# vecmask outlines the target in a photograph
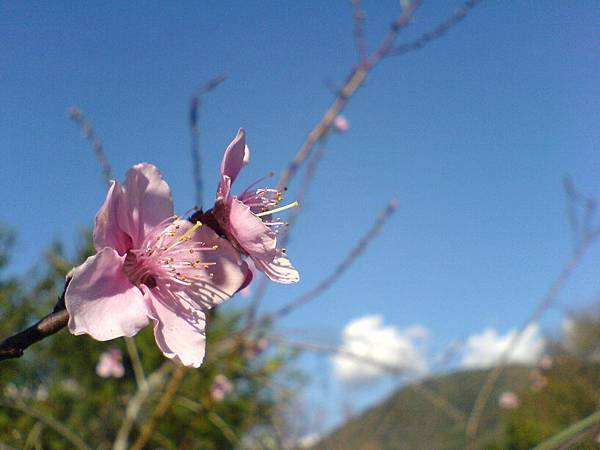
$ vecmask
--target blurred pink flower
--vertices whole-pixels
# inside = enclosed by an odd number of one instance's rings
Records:
[[[337,115],[334,119],[332,123],[333,127],[334,130],[341,133],[346,132],[349,128],[349,123],[346,117],[342,115]]]
[[[260,355],[267,349],[268,345],[268,340],[265,338],[261,338],[257,340],[252,340],[247,347],[244,352],[244,356],[247,358],[253,358]]]
[[[538,366],[541,370],[545,370],[546,371],[552,368],[553,364],[553,359],[551,356],[547,355],[543,355],[538,362]]]
[[[112,180],[105,202],[97,214],[93,236],[97,254],[89,258],[75,270],[65,295],[65,303],[70,316],[68,328],[75,335],[88,334],[95,339],[103,341],[123,336],[132,336],[152,321],[156,341],[163,354],[187,366],[199,367],[203,360],[205,349],[205,311],[231,297],[246,281],[248,270],[233,247],[210,228],[199,223],[193,224],[173,214],[173,204],[169,187],[156,167],[150,164],[143,163],[134,166],[128,171],[124,185]]]
[[[215,378],[212,385],[210,390],[211,396],[215,402],[219,402],[224,400],[225,396],[233,390],[233,385],[225,375],[219,374]]]
[[[102,353],[96,366],[96,374],[101,377],[105,378],[112,377],[119,378],[123,377],[125,370],[122,364],[122,355],[120,349],[112,349],[103,353]]]
[[[505,391],[499,396],[498,403],[501,408],[506,409],[514,409],[518,407],[520,403],[518,396],[514,393],[510,391]]]
[[[538,368],[534,368],[530,373],[530,377],[531,383],[530,388],[536,392],[541,390],[548,385],[548,379],[542,373]]]
[[[245,131],[241,128],[226,150],[221,165],[221,176],[214,208],[211,212],[219,228],[233,245],[242,253],[249,256],[258,270],[263,272],[273,281],[286,284],[299,282],[299,273],[293,266],[283,250],[276,247],[278,231],[287,224],[279,219],[274,219],[272,214],[296,206],[297,202],[280,208],[278,206],[283,194],[275,189],[262,188],[251,191],[252,187],[259,183],[261,179],[251,185],[239,196],[230,195],[231,186],[244,166],[249,162],[249,151],[245,141]]]

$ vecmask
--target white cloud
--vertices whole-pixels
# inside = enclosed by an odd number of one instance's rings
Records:
[[[517,333],[517,329],[511,329],[506,334],[500,335],[494,328],[487,328],[480,334],[472,335],[467,339],[463,353],[461,362],[463,366],[471,368],[476,367],[489,367],[495,365],[514,337]],[[533,324],[527,327],[520,339],[518,344],[513,349],[509,358],[509,362],[525,364],[534,364],[540,356],[544,349],[545,344],[544,340],[540,335],[539,325]]]
[[[427,363],[425,354],[424,343],[429,334],[426,328],[420,325],[415,325],[404,329],[400,329],[392,325],[384,325],[382,315],[369,315],[352,320],[347,324],[342,333],[342,342],[339,348],[340,352],[332,358],[333,365],[336,376],[344,382],[355,383],[370,381],[388,373],[387,367],[401,368],[410,373],[421,374],[427,372]],[[370,365],[369,360],[378,363]]]

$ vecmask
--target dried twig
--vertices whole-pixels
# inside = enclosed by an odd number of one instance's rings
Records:
[[[313,288],[272,313],[266,315],[261,321],[272,321],[289,314],[289,313],[319,296],[333,285],[366,249],[368,245],[379,232],[387,220],[397,209],[397,204],[394,199],[387,206],[378,216],[376,221],[367,232],[359,241],[357,245],[353,247],[344,260],[325,278]]]
[[[361,7],[361,3],[360,0],[351,0],[353,9],[354,34],[359,60],[359,64],[361,64],[366,60],[367,56],[367,52],[364,33],[364,21],[365,17]]]
[[[146,383],[138,387],[134,396],[129,401],[125,413],[125,417],[117,433],[113,446],[113,450],[125,450],[128,445],[129,436],[134,424],[138,417],[146,400],[152,394],[164,384],[168,373],[174,366],[170,361],[164,363],[161,367],[149,375]]]
[[[208,81],[204,83],[194,92],[190,101],[189,118],[191,137],[191,147],[192,169],[195,191],[195,199],[197,208],[202,208],[203,187],[202,170],[202,159],[201,148],[199,138],[199,131],[198,118],[202,95],[214,89],[227,78],[224,74],[219,74]]]
[[[50,415],[28,406],[20,401],[14,402],[8,402],[0,401],[0,405],[7,408],[12,408],[37,419],[52,429],[67,440],[73,447],[71,448],[76,448],[80,450],[91,450],[91,448],[84,442],[82,438],[70,429]]]
[[[84,136],[90,144],[98,162],[101,166],[101,170],[104,181],[108,185],[111,179],[113,178],[111,172],[111,167],[104,151],[102,142],[95,133],[91,123],[86,118],[77,106],[73,106],[68,109],[67,113],[70,119],[74,121],[79,127]]]
[[[383,371],[396,376],[409,376],[410,373],[407,367],[391,365],[370,357],[362,355],[337,347],[305,342],[290,342],[275,336],[269,336],[269,339],[281,345],[299,349],[340,355],[377,368]],[[464,413],[452,404],[445,398],[423,383],[415,382],[407,387],[421,394],[436,407],[442,411],[459,424],[463,424],[467,421]]]
[[[67,278],[63,291],[59,299],[52,312],[30,327],[7,338],[0,343],[0,361],[8,359],[21,357],[26,349],[31,345],[59,331],[68,324],[69,316],[65,308],[64,297],[66,290],[71,278]]]
[[[173,372],[164,392],[156,408],[147,423],[143,426],[139,435],[131,447],[131,450],[142,450],[152,437],[158,425],[158,422],[171,407],[177,391],[182,382],[187,371],[185,367],[181,366],[177,366]]]
[[[387,56],[397,56],[416,51],[420,49],[432,41],[441,37],[452,28],[466,17],[471,11],[481,0],[468,0],[450,16],[433,29],[424,33],[414,40],[390,48],[386,55]]]
[[[600,423],[600,411],[597,411],[589,416],[579,421],[545,441],[534,447],[532,450],[554,450],[559,448],[566,443],[572,440],[575,436],[585,437],[585,432],[591,427]]]
[[[520,341],[528,326],[539,320],[556,299],[556,295],[564,286],[569,277],[593,242],[598,235],[598,231],[585,236],[569,259],[536,308],[522,325],[517,333],[512,337],[503,353],[500,357],[497,365],[488,375],[476,399],[466,426],[467,448],[473,448],[480,421],[488,400],[496,383],[503,371],[513,351]]]

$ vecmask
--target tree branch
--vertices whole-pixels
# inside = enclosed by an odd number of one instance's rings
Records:
[[[26,349],[31,345],[59,331],[68,324],[69,316],[65,308],[64,297],[66,290],[71,278],[67,277],[63,291],[57,303],[52,312],[30,327],[7,338],[0,343],[0,361],[8,359],[21,357]]]

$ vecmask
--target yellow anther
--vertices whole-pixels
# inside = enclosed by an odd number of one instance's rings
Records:
[[[179,238],[179,241],[185,241],[189,240],[195,231],[203,225],[200,221],[197,221],[192,228],[191,228],[183,235]]]
[[[275,210],[266,211],[259,213],[256,214],[257,217],[261,217],[267,215],[273,214],[279,212],[295,207],[299,206],[299,202],[298,201],[294,201],[294,202],[282,207],[274,209]]]

